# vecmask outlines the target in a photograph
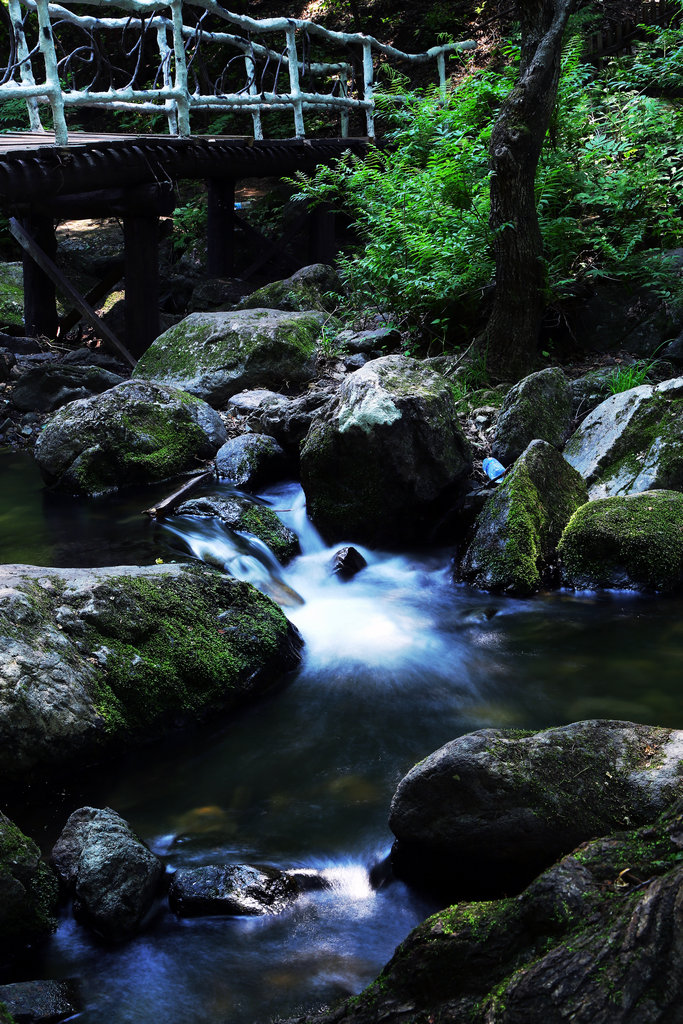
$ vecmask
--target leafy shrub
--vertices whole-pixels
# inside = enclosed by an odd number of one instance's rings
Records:
[[[469,338],[483,289],[493,277],[492,235],[489,226],[489,180],[488,145],[493,121],[517,73],[513,59],[503,72],[481,71],[470,74],[442,101],[438,94],[408,94],[396,103],[405,83],[394,80],[378,98],[387,131],[387,148],[372,151],[364,161],[347,155],[335,168],[320,168],[313,178],[297,177],[301,197],[330,203],[351,216],[362,244],[350,253],[343,272],[358,304],[405,312],[429,334],[449,323],[449,341]],[[671,262],[662,257],[662,251],[679,245],[683,229],[683,149],[674,141],[683,137],[683,113],[664,101],[616,86],[610,66],[602,76],[581,61],[582,41],[576,37],[565,47],[556,114],[538,170],[536,187],[539,218],[544,239],[549,301],[571,294],[578,282],[606,277],[656,288],[669,302],[676,299],[676,279]]]

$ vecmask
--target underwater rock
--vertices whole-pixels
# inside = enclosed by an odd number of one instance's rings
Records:
[[[169,893],[170,908],[180,916],[225,915],[247,915],[252,916],[281,913],[300,895],[300,889],[296,881],[285,872],[272,868],[258,868],[247,865],[210,865],[200,867],[179,869],[172,878]]]

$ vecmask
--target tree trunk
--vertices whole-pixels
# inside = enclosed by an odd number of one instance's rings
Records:
[[[494,248],[496,264],[496,288],[493,308],[484,334],[477,341],[476,349],[484,355],[490,375],[498,379],[517,379],[528,371],[533,361],[543,309],[546,279],[542,241],[535,204],[535,174],[557,95],[563,34],[576,0],[520,0],[519,9],[522,32],[522,45],[520,77],[505,102],[493,128],[490,145],[491,185],[491,205],[490,224],[494,232]]]

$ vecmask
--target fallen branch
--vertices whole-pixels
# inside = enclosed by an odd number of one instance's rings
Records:
[[[155,506],[144,510],[142,514],[146,514],[153,518],[164,518],[166,515],[171,514],[180,501],[197,488],[198,486],[209,478],[214,476],[214,470],[206,470],[185,482],[185,484]]]

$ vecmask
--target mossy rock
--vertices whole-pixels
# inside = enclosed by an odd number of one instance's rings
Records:
[[[202,497],[184,502],[176,511],[178,515],[217,518],[231,530],[252,535],[263,541],[279,561],[283,564],[301,552],[297,535],[284,525],[273,510],[264,505],[251,501],[247,498],[236,495],[230,498]]]
[[[680,769],[683,752],[683,731],[617,721],[590,720],[536,732],[484,729],[455,739],[421,761],[401,780],[391,804],[390,826],[397,840],[391,859],[397,874],[416,885],[429,886],[445,899],[483,899],[519,892],[533,877],[579,843],[615,831],[628,822],[642,826],[683,796],[683,778]]]
[[[328,539],[359,541],[377,545],[425,539],[439,508],[455,500],[471,465],[469,449],[457,419],[453,396],[447,380],[416,361],[402,356],[386,356],[369,362],[347,377],[330,403],[315,416],[301,450],[302,481],[311,517]]]
[[[576,589],[630,589],[666,592],[680,591],[683,586],[683,493],[661,490],[595,500],[579,508],[569,521],[558,548],[562,564],[562,579],[567,585]]]
[[[569,433],[572,416],[572,389],[560,368],[554,367],[542,370],[527,376],[512,388],[506,396],[496,423],[492,445],[492,454],[507,467],[525,450],[533,439],[541,439],[560,449]]]
[[[23,277],[22,263],[0,263],[0,328],[23,328],[24,318]]]
[[[33,945],[46,939],[56,928],[56,918],[58,891],[57,879],[51,869],[42,861],[39,850],[35,842],[23,834],[18,827],[0,812],[0,963],[7,963],[29,945]]]
[[[568,441],[564,450],[565,458],[586,479],[591,500],[658,489],[683,490],[683,376],[655,385],[643,385],[612,396],[595,408],[586,418]]]
[[[44,478],[50,486],[76,494],[95,495],[113,491],[126,486],[164,480],[201,467],[202,461],[212,457],[228,436],[219,415],[204,402],[178,389],[131,379],[92,398],[74,401],[58,410],[47,422],[35,448],[35,456]]]
[[[202,564],[77,570],[10,566],[0,572],[0,772],[5,780],[28,780],[32,771],[65,768],[113,754],[126,745],[148,742],[163,734],[228,711],[263,691],[299,663],[300,638],[278,607],[249,584],[236,581]]]
[[[526,449],[486,504],[477,519],[473,537],[460,568],[461,578],[482,589],[526,595],[535,592],[540,588],[564,528],[572,515],[587,499],[586,485],[581,477],[549,443],[536,439]]]
[[[141,357],[134,372],[134,378],[159,381],[185,390],[205,400],[217,408],[223,408],[230,397],[244,390],[263,388],[277,390],[296,388],[314,377],[316,344],[326,318],[324,314],[315,312],[286,312],[260,308],[232,312],[194,313],[161,335]]]
[[[266,285],[245,298],[238,304],[237,309],[266,308],[293,312],[316,310],[330,311],[335,308],[343,291],[343,286],[339,276],[333,268],[324,264],[313,264],[299,270],[289,278]]]

